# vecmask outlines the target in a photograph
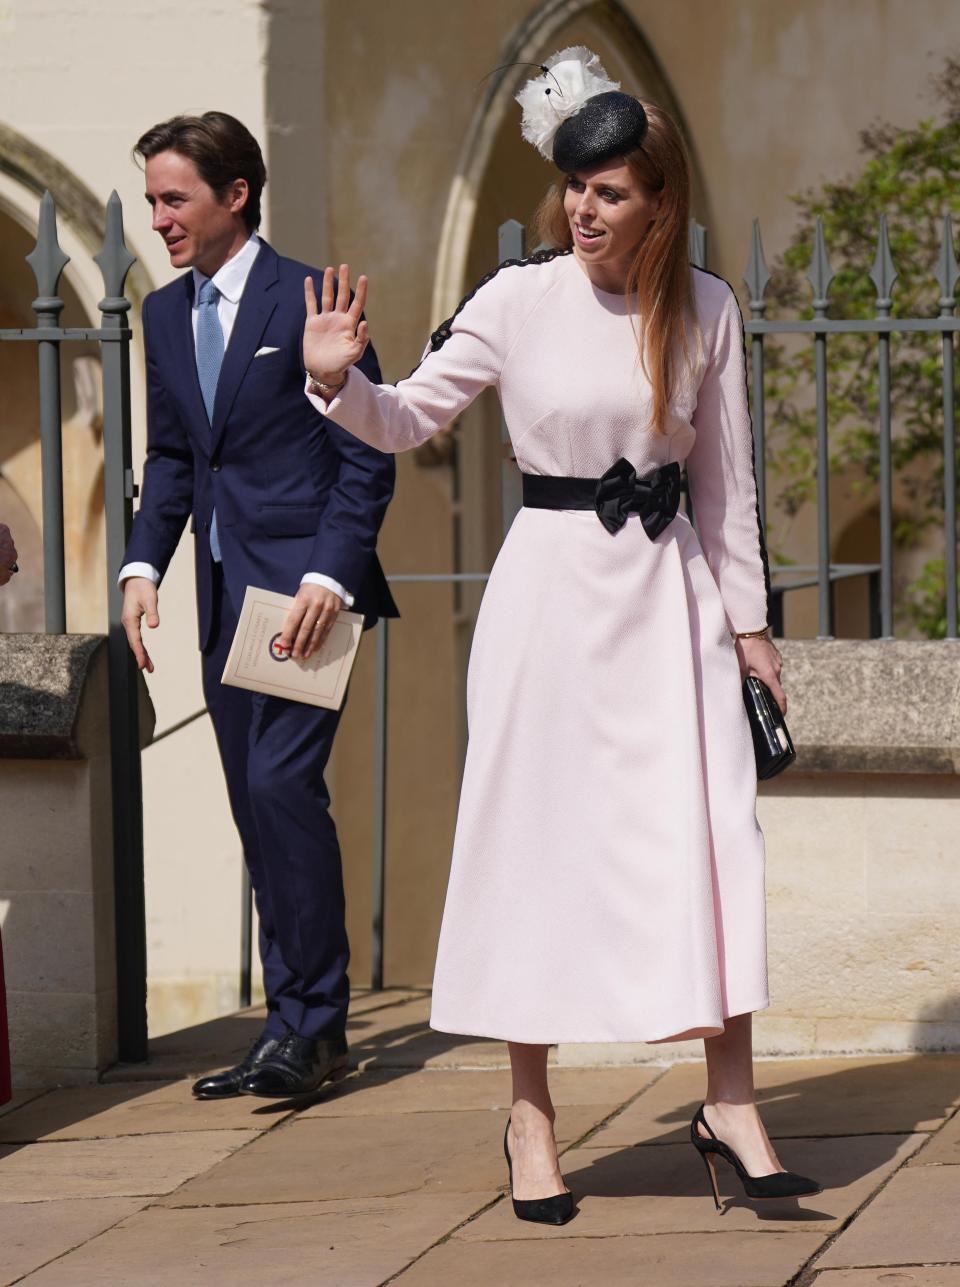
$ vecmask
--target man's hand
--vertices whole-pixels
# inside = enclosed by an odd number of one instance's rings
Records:
[[[8,583],[13,574],[12,569],[18,558],[17,551],[9,527],[5,524],[0,523],[0,587]]]
[[[302,585],[286,618],[279,642],[280,646],[288,650],[294,659],[306,660],[322,645],[343,606],[343,600],[331,590],[322,586],[307,583]]]
[[[157,587],[149,578],[133,576],[126,579],[123,586],[124,603],[121,618],[130,646],[140,670],[153,673],[154,665],[143,643],[141,631],[141,620],[145,615],[147,627],[153,629],[160,625]]]
[[[780,681],[782,666],[782,657],[772,641],[762,636],[735,640],[742,679],[752,675],[760,679],[768,686],[782,713],[786,715],[787,699]]]

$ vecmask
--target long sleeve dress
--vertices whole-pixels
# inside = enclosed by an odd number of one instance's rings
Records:
[[[767,621],[766,559],[759,525],[741,316],[728,283],[691,268],[703,343],[672,398],[666,434],[649,428],[652,391],[640,365],[634,326],[624,297],[596,289],[571,252],[505,265],[476,291],[434,337],[418,369],[396,386],[373,385],[353,367],[340,394],[316,407],[370,445],[392,452],[414,448],[450,422],[488,385],[498,388],[518,465],[525,473],[598,478],[621,456],[641,475],[672,460],[686,465],[698,531],[682,512],[652,541],[635,514],[612,536],[593,512],[521,509],[492,570],[477,622],[467,682],[469,741],[434,982],[431,1025],[442,1031],[529,1043],[653,1041],[717,1034],[727,1017],[767,1006],[763,838],[757,822],[754,757],[732,632],[760,629]]]

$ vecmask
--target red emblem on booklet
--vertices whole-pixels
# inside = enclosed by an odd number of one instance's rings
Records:
[[[271,639],[269,645],[269,652],[274,661],[284,662],[290,659],[290,651],[285,645],[280,642],[281,634],[277,633]]]
[[[340,710],[362,633],[364,621],[362,615],[343,610],[339,612],[322,644],[306,659],[298,660],[292,656],[292,646],[286,643],[285,625],[295,599],[291,597],[248,585],[232,644],[224,668],[221,682],[270,696]],[[275,663],[294,663],[278,667]]]

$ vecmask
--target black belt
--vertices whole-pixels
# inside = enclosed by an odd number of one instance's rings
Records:
[[[562,510],[595,510],[605,529],[613,535],[623,526],[630,512],[639,513],[645,531],[651,540],[660,534],[677,515],[681,491],[681,471],[678,462],[666,463],[639,479],[631,463],[621,458],[599,479],[523,474],[523,506],[532,508]]]

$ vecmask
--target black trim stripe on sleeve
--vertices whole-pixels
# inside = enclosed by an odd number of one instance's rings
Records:
[[[723,282],[730,290],[737,308],[741,323],[741,339],[743,348],[746,401],[750,426],[751,454],[751,468],[755,491],[755,507],[759,548],[764,576],[765,600],[765,620],[769,623],[771,589],[771,582],[768,553],[759,507],[759,490],[757,485],[755,452],[756,443],[750,406],[750,395],[745,331],[742,312],[736,292],[731,284],[720,275],[691,264],[691,270],[703,273]],[[694,508],[697,499],[693,496]]]
[[[545,264],[557,257],[572,254],[572,249],[553,248],[534,252],[532,255],[521,259],[515,258],[504,260],[477,282],[470,292],[464,296],[451,316],[447,319],[431,334],[429,348],[431,352],[435,352],[441,348],[451,336],[453,323],[466,305],[481,289],[505,268]],[[412,376],[422,363],[418,363],[411,373]]]

